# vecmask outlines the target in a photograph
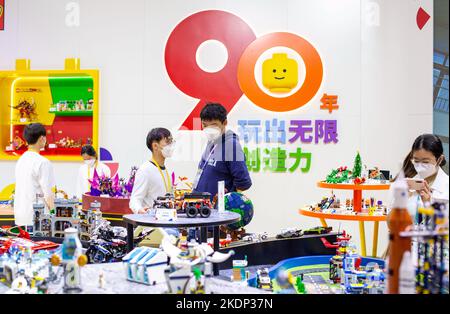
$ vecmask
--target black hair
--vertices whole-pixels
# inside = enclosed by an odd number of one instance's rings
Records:
[[[81,149],[81,155],[86,154],[93,157],[98,158],[97,153],[95,149],[92,145],[86,144]]]
[[[412,148],[410,152],[405,159],[403,163],[403,170],[406,178],[410,178],[414,177],[417,173],[411,161],[414,152],[422,149],[426,151],[431,152],[437,160],[443,155],[443,147],[441,139],[437,136],[432,134],[423,134],[416,138],[413,144]],[[444,166],[446,163],[445,157],[444,157],[438,166]]]
[[[207,103],[203,108],[200,113],[200,117],[202,121],[206,121],[219,120],[222,124],[227,118],[227,111],[224,106],[219,103]]]
[[[33,145],[37,143],[37,142],[41,136],[46,136],[46,130],[44,126],[42,124],[38,123],[31,123],[27,125],[26,125],[23,132],[23,136],[26,141],[29,145]]]
[[[165,128],[153,128],[148,134],[146,140],[146,144],[149,149],[153,152],[152,145],[153,142],[158,142],[162,140],[163,139],[172,137],[171,136],[171,134],[169,130]]]

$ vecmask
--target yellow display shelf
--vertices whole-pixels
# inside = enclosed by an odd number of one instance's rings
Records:
[[[61,70],[30,70],[30,60],[22,59],[16,60],[16,69],[9,71],[0,71],[0,160],[17,160],[24,150],[15,150],[12,144],[16,137],[24,140],[21,134],[24,126],[32,122],[40,122],[47,128],[47,143],[54,144],[62,138],[68,137],[76,141],[81,140],[84,145],[89,138],[93,146],[98,150],[99,92],[99,71],[92,69],[80,69],[79,59],[71,58],[65,60],[65,67]],[[70,101],[79,101],[84,104],[92,99],[93,103],[92,115],[86,115],[82,117],[65,117],[56,115],[50,111],[51,106],[59,102]],[[80,161],[79,153],[73,153],[68,149],[61,147],[55,153],[43,152],[44,156],[51,160],[58,161]],[[35,114],[25,122],[20,121],[24,114],[22,108],[18,109],[18,105],[25,102],[33,105]],[[56,120],[57,118],[69,120]]]

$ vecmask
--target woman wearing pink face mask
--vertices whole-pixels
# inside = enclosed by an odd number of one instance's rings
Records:
[[[443,146],[441,140],[436,135],[430,134],[422,134],[415,140],[411,151],[405,159],[403,165],[403,171],[406,178],[422,179],[423,181],[419,189],[410,189],[410,200],[408,208],[411,214],[415,215],[416,209],[426,203],[432,203],[436,201],[448,204],[449,198],[449,178],[442,168],[446,163],[445,157],[443,154]]]
[[[76,195],[80,200],[82,198],[82,194],[86,193],[90,191],[90,184],[88,180],[92,179],[95,169],[99,176],[103,176],[110,177],[111,175],[109,167],[98,160],[97,153],[92,145],[84,145],[81,150],[81,154],[84,163],[80,166],[78,175],[76,191]]]

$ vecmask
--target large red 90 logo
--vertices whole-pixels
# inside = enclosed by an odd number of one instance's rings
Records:
[[[323,74],[323,68],[321,59],[317,51],[308,41],[297,35],[285,32],[271,33],[257,39],[251,28],[240,18],[230,13],[216,10],[209,10],[196,13],[188,17],[178,24],[170,35],[165,48],[165,61],[168,74],[170,78],[180,91],[200,101],[182,124],[181,129],[193,130],[199,128],[192,122],[198,117],[204,104],[209,101],[220,102],[229,112],[244,93],[256,105],[269,111],[283,112],[296,109],[304,105],[315,96],[321,85]],[[255,78],[255,66],[259,57],[268,49],[279,46],[286,47],[295,51],[300,55],[305,65],[306,72],[304,81],[300,88],[294,93],[285,97],[275,97],[264,92],[258,85]],[[196,53],[199,46],[204,42],[212,39],[222,42],[227,49],[228,55],[227,63],[220,71],[213,73],[203,71],[197,64]]]

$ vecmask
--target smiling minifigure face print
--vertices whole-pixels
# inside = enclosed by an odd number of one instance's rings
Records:
[[[271,59],[264,60],[262,67],[262,82],[264,86],[271,92],[276,93],[289,93],[298,83],[298,65],[296,60],[288,58],[287,53],[274,53]]]

